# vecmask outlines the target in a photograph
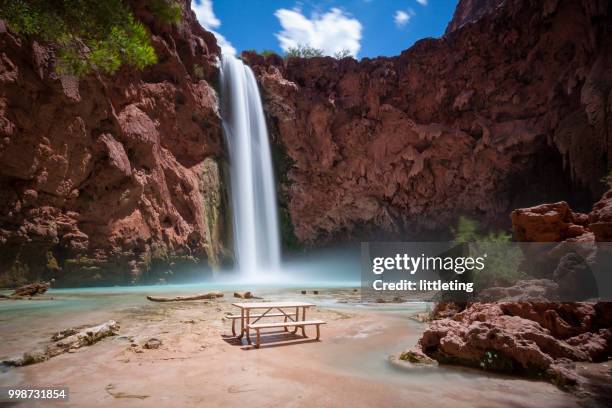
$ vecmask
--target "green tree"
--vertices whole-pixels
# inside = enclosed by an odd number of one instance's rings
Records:
[[[150,34],[140,21],[136,20],[131,10],[120,0],[0,0],[0,18],[4,19],[12,31],[24,36],[32,36],[44,42],[57,45],[57,71],[77,75],[84,75],[95,71],[112,74],[123,64],[142,69],[157,62],[157,57],[150,40]],[[147,7],[164,22],[176,22],[180,20],[182,13],[181,5],[172,0],[147,0]]]

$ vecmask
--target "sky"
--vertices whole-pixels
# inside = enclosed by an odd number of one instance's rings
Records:
[[[345,50],[357,58],[397,55],[420,39],[441,36],[452,16],[458,0],[192,0],[192,6],[201,24],[216,35],[224,53],[239,53],[245,50],[272,50],[282,55],[287,49],[300,45],[306,45],[323,50],[327,56]]]

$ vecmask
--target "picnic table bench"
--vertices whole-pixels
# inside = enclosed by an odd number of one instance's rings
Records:
[[[239,319],[241,324],[240,334],[237,338],[242,339],[245,333],[249,344],[252,344],[250,336],[250,329],[256,330],[256,340],[255,347],[259,348],[261,342],[260,337],[260,330],[268,328],[283,328],[285,332],[289,332],[289,328],[293,327],[293,333],[296,333],[298,328],[300,328],[304,337],[307,337],[305,331],[305,326],[316,326],[317,334],[317,341],[320,337],[320,325],[327,323],[321,320],[306,320],[306,309],[316,305],[304,302],[242,302],[231,304],[240,309],[240,315],[232,315],[227,317],[232,320],[232,333],[236,337],[235,325],[235,321]],[[284,317],[284,322],[265,322],[257,323],[263,318],[267,318],[270,317]],[[256,313],[252,314],[251,311],[259,311],[262,313]],[[291,311],[284,310],[291,309]]]

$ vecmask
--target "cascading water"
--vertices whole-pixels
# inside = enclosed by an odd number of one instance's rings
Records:
[[[264,273],[268,274],[280,271],[280,247],[276,193],[268,135],[266,124],[257,83],[253,72],[238,59],[231,55],[224,55],[222,59],[221,84],[223,127],[229,150],[230,162],[231,191],[233,212],[233,231],[236,263],[241,273],[261,279]]]

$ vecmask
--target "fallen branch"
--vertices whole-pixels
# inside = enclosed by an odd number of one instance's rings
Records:
[[[210,293],[201,294],[190,296],[185,296],[167,297],[163,297],[147,296],[148,300],[156,302],[169,302],[182,301],[205,300],[213,299],[223,297],[223,293],[219,292],[208,292]]]
[[[28,365],[48,360],[50,358],[82,347],[91,345],[106,337],[114,335],[119,330],[119,326],[114,320],[110,320],[102,324],[95,326],[78,330],[74,329],[68,329],[55,334],[51,340],[59,339],[46,347],[45,350],[39,350],[24,353],[22,357],[5,361],[2,363],[13,366],[21,366]],[[75,333],[62,338],[62,336],[73,332]]]
[[[46,282],[36,282],[16,288],[10,298],[18,298],[35,296],[40,294],[44,294],[50,287],[50,283]]]

